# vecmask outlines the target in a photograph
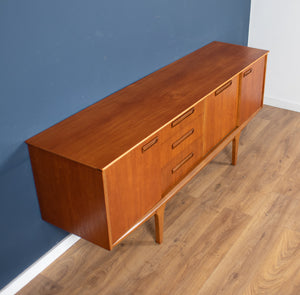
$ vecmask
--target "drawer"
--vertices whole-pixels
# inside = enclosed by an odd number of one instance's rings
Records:
[[[162,167],[163,167],[172,160],[175,156],[179,154],[185,150],[197,139],[202,138],[203,132],[203,127],[202,120],[197,119],[188,123],[183,125],[180,130],[170,138],[164,142],[161,146],[161,163]]]
[[[161,178],[162,194],[163,195],[169,191],[172,187],[188,174],[200,161],[203,155],[202,137],[190,144],[190,145],[162,168]]]
[[[203,117],[204,109],[204,102],[200,101],[193,107],[189,109],[182,114],[175,118],[171,123],[164,127],[161,131],[161,141],[164,142],[171,138],[178,135],[179,134],[183,134],[189,124],[195,120],[199,119],[199,117]]]

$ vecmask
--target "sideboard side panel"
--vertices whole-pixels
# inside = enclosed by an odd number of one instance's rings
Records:
[[[46,221],[67,231],[78,235],[89,241],[101,246],[107,249],[111,249],[111,244],[109,240],[106,210],[103,188],[102,172],[100,171],[56,155],[33,146],[29,146],[30,157],[36,186],[42,218]]]

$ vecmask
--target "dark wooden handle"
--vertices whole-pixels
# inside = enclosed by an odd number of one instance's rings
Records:
[[[158,142],[158,137],[155,137],[155,138],[146,144],[142,147],[142,152],[144,152],[151,148],[152,146]]]
[[[219,95],[219,94],[232,85],[232,81],[230,81],[228,82],[215,91],[215,96]]]
[[[251,73],[252,73],[253,69],[252,68],[248,69],[248,70],[244,72],[243,77],[245,77]]]
[[[194,133],[194,128],[193,128],[176,141],[172,144],[172,149],[174,149],[181,143],[190,136]]]
[[[194,113],[194,108],[192,108],[181,116],[171,123],[171,127],[174,127],[180,123],[185,119]]]
[[[187,157],[182,160],[177,166],[172,169],[172,174],[173,174],[179,169],[188,161],[192,158],[194,154],[192,153],[190,153]]]

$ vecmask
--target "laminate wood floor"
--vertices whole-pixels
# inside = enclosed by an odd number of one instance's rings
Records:
[[[277,295],[300,294],[300,113],[266,106],[243,131],[240,140],[239,153],[237,166],[231,166],[231,144],[226,148],[167,204],[165,216],[164,241],[161,245],[155,244],[154,217],[143,225],[110,252],[81,239],[64,254],[20,291],[18,294],[110,294],[162,294],[241,295],[260,294]]]

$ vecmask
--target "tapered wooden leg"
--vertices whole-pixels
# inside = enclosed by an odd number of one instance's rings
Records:
[[[156,241],[159,245],[160,244],[163,242],[163,230],[164,216],[165,204],[164,204],[156,211],[155,216],[155,225]]]
[[[234,138],[232,142],[232,165],[236,165],[237,163],[238,149],[240,134],[241,133],[237,134]]]

